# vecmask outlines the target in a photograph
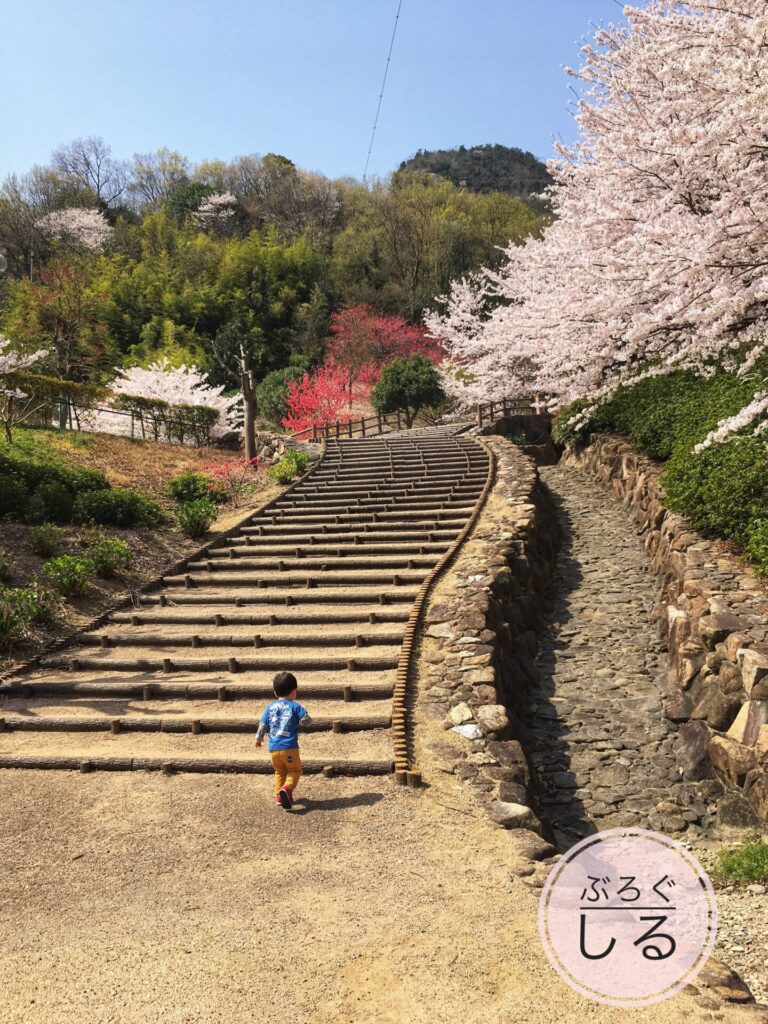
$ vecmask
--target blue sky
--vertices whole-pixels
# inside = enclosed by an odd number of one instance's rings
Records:
[[[121,158],[167,145],[196,160],[248,153],[281,152],[301,166],[334,176],[362,174],[398,0],[67,0],[0,0],[3,29],[0,38],[0,93],[3,97],[0,176],[46,161],[53,147],[79,136],[102,135]],[[621,18],[621,6],[610,0],[404,0],[369,173],[386,174],[417,149],[498,142],[550,156],[553,136],[574,137],[568,82],[561,65],[578,63],[580,42],[593,24]]]

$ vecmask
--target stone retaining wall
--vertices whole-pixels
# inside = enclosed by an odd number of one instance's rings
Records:
[[[543,604],[547,594],[557,551],[556,518],[550,498],[540,482],[536,466],[517,446],[497,436],[483,439],[496,458],[496,479],[478,522],[451,569],[436,587],[425,615],[425,630],[418,654],[419,702],[418,761],[428,781],[431,768],[453,774],[470,787],[493,821],[505,827],[541,831],[532,794],[532,774],[525,755],[526,737],[524,718],[528,686],[536,677],[535,659]]]
[[[685,777],[693,780],[716,772],[729,791],[720,804],[719,819],[722,824],[753,826],[768,820],[768,598],[764,584],[718,541],[705,540],[690,527],[684,518],[665,508],[660,466],[636,452],[626,439],[602,435],[584,449],[568,451],[566,461],[606,483],[614,497],[623,503],[637,522],[660,581],[659,619],[669,650],[668,692],[664,704],[667,717],[680,725]]]

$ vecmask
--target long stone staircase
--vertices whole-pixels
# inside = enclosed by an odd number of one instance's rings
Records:
[[[271,678],[279,670],[293,671],[299,679],[299,699],[308,706],[314,720],[301,744],[306,771],[328,774],[385,774],[393,771],[393,701],[407,623],[422,584],[461,536],[489,479],[489,457],[482,445],[453,428],[434,428],[368,439],[328,441],[325,456],[299,483],[175,575],[165,576],[160,587],[142,595],[139,606],[114,612],[101,627],[79,635],[74,644],[43,660],[38,668],[0,685],[0,768],[42,768],[262,773],[272,770],[267,758],[252,745],[259,715],[272,695]]]

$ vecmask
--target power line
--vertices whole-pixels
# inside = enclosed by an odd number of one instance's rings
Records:
[[[391,39],[380,93],[366,161],[363,177],[363,183],[367,177],[368,168],[373,146],[379,118],[391,58],[403,0],[399,0]]]

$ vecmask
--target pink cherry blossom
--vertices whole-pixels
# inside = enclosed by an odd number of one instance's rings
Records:
[[[573,74],[581,90],[576,117],[581,136],[573,148],[559,147],[559,160],[552,162],[554,221],[541,238],[507,248],[499,271],[483,271],[472,281],[455,282],[439,313],[425,317],[430,331],[444,340],[454,370],[450,390],[465,403],[533,389],[557,396],[558,402],[583,395],[596,401],[647,372],[665,372],[677,367],[710,373],[713,366],[749,368],[768,345],[768,229],[768,7],[763,0],[696,0],[676,4],[655,0],[644,7],[626,6],[627,26],[601,28],[583,51],[583,67]],[[755,417],[768,411],[754,405]]]

